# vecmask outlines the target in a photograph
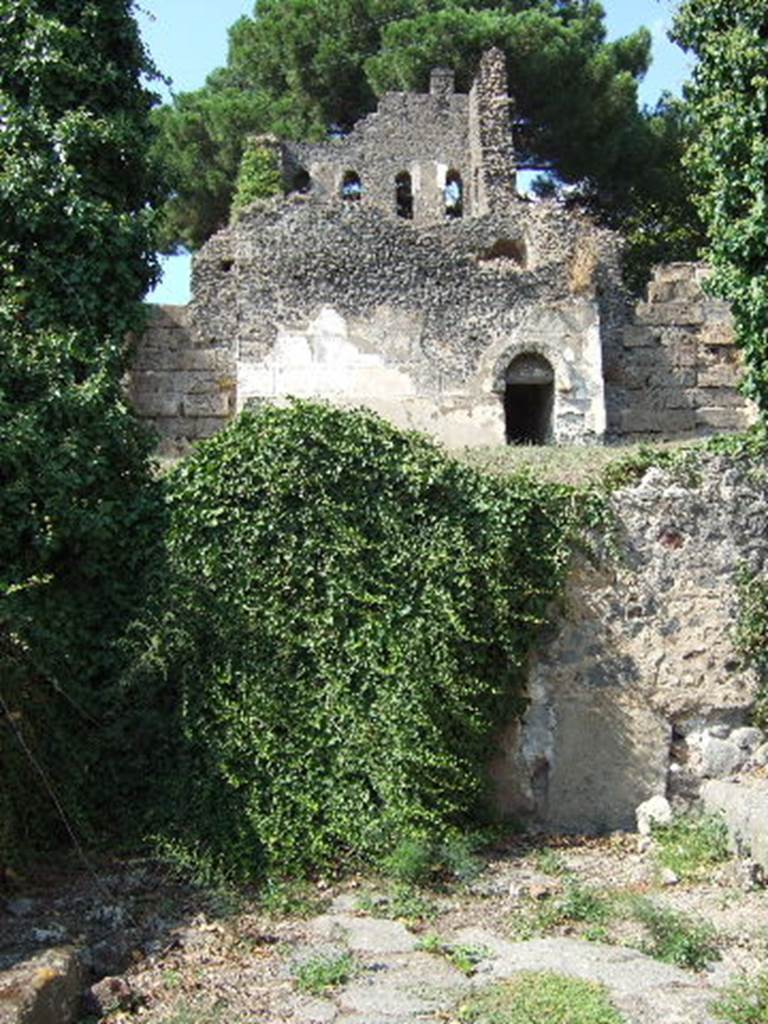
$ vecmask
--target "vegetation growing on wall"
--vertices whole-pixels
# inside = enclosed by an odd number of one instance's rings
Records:
[[[765,210],[768,199],[768,12],[765,5],[746,0],[684,0],[675,21],[675,39],[698,57],[688,92],[696,128],[686,159],[695,188],[694,197],[709,236],[708,258],[715,270],[709,282],[712,291],[729,301],[734,315],[737,342],[744,350],[747,367],[747,390],[765,413],[768,408],[768,223]]]
[[[277,152],[275,148],[257,140],[250,140],[246,146],[241,163],[232,204],[232,216],[236,217],[239,211],[255,201],[268,198],[278,194],[282,191],[282,176],[279,165]]]
[[[147,546],[161,511],[147,468],[149,442],[125,404],[121,388],[127,332],[142,325],[140,297],[157,276],[150,210],[160,191],[147,157],[150,141],[148,114],[154,99],[141,82],[150,71],[127,0],[75,3],[63,0],[4,0],[0,22],[0,503],[0,773],[2,788],[0,864],[9,862],[11,843],[50,842],[60,825],[49,790],[56,791],[62,808],[84,826],[99,813],[94,803],[110,794],[124,763],[107,755],[106,734],[125,725],[115,719],[115,639],[140,600]]]
[[[381,857],[401,841],[427,841],[486,822],[487,763],[496,728],[524,706],[525,665],[532,644],[565,575],[572,538],[585,510],[568,488],[538,483],[529,476],[493,479],[451,460],[424,438],[400,432],[371,413],[300,402],[244,415],[228,429],[200,446],[171,476],[170,583],[147,659],[149,676],[161,674],[183,740],[166,803],[175,810],[170,831],[179,847],[221,872],[242,876],[293,872]]]

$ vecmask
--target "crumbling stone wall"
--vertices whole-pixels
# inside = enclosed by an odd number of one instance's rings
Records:
[[[694,800],[704,779],[726,778],[745,766],[767,738],[748,723],[759,685],[757,674],[745,666],[735,646],[734,633],[738,615],[738,571],[742,565],[755,574],[768,569],[768,463],[708,456],[693,470],[649,470],[640,482],[617,492],[611,503],[617,526],[617,552],[605,554],[597,564],[584,561],[571,577],[563,616],[532,662],[529,682],[530,706],[521,725],[511,725],[505,737],[506,753],[494,766],[500,805],[505,811],[531,816],[552,830],[593,830],[634,828],[634,808],[652,796],[665,796],[674,802]]]
[[[504,443],[504,374],[517,354],[539,354],[553,366],[555,381],[554,441],[599,441],[605,430],[602,372],[601,302],[619,287],[616,240],[581,217],[563,218],[557,205],[518,201],[504,212],[417,229],[363,204],[327,204],[314,196],[297,196],[256,206],[245,212],[236,225],[212,239],[194,262],[192,318],[196,335],[215,346],[229,346],[237,367],[237,409],[252,401],[279,400],[292,396],[329,398],[342,404],[367,404],[399,424],[430,432],[452,445]]]
[[[732,317],[726,303],[707,296],[701,287],[708,271],[703,264],[676,263],[657,267],[645,299],[630,310],[620,335],[612,336],[621,343],[606,352],[605,369],[609,432],[622,438],[639,440],[669,437],[699,436],[722,431],[745,429],[755,419],[756,411],[738,390],[742,372],[741,352],[735,348]]]

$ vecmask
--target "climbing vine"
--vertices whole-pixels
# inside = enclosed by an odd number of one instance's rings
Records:
[[[250,412],[198,449],[169,479],[171,522],[168,550],[171,572],[154,647],[178,712],[179,760],[163,799],[173,811],[169,832],[177,845],[226,874],[293,873],[380,857],[401,839],[431,839],[488,822],[487,765],[498,726],[523,710],[526,659],[565,576],[572,541],[585,510],[570,489],[524,476],[490,478],[454,461],[424,438],[399,431],[370,413],[296,401],[291,407]]]

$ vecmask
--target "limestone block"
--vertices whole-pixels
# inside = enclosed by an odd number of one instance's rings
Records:
[[[654,824],[667,824],[671,822],[673,815],[672,808],[665,796],[657,795],[644,802],[637,807],[635,813],[638,832],[642,835],[650,835]]]
[[[705,783],[702,789],[702,799],[705,809],[722,813],[725,819],[733,845],[740,852],[746,854],[766,872],[768,872],[768,783],[764,780],[745,780],[738,782],[729,782],[718,780]]]
[[[697,280],[697,273],[702,269],[700,264],[685,262],[674,262],[672,263],[657,265],[654,269],[653,281],[663,282]],[[708,268],[704,268],[706,277],[709,272]]]
[[[696,389],[694,393],[696,397],[696,407],[703,408],[734,409],[745,410],[747,406],[747,400],[739,391],[731,387],[723,387],[721,388],[704,388]]]
[[[180,396],[173,393],[164,393],[160,391],[150,391],[142,390],[133,393],[132,398],[134,404],[140,415],[154,417],[174,417],[179,414],[180,406]]]
[[[187,394],[183,400],[183,415],[190,417],[228,417],[230,410],[229,394],[222,392],[211,394]]]
[[[705,319],[704,309],[701,303],[675,301],[656,305],[638,305],[636,317],[637,321],[652,326],[675,325],[697,325],[703,323]]]
[[[701,342],[705,345],[720,346],[729,346],[735,344],[735,333],[732,323],[726,322],[707,322],[702,329],[700,337]]]
[[[745,429],[749,423],[749,417],[746,410],[734,408],[703,407],[696,410],[696,425],[718,429]]]
[[[742,369],[737,365],[723,363],[702,367],[698,370],[698,385],[702,388],[736,387],[739,383],[742,376]]]
[[[634,324],[624,327],[622,336],[623,338],[623,343],[626,348],[645,347],[652,347],[658,345],[658,334],[645,324]]]

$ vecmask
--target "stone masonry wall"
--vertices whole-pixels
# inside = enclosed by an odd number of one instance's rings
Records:
[[[451,445],[504,443],[504,373],[517,354],[532,353],[546,357],[555,372],[555,441],[599,441],[605,429],[602,365],[601,304],[619,288],[616,240],[581,217],[563,217],[557,205],[515,201],[507,210],[482,217],[450,221],[419,229],[363,203],[325,203],[314,196],[296,196],[251,207],[235,226],[215,236],[194,260],[192,319],[196,336],[214,346],[230,346],[237,368],[237,409],[252,401],[282,401],[290,396],[328,398],[340,404],[366,404],[399,424],[432,433]]]
[[[737,577],[740,566],[764,575],[768,569],[768,463],[708,456],[694,470],[648,470],[640,482],[616,493],[611,503],[616,519],[616,552],[577,566],[569,585],[564,613],[533,661],[529,679],[530,705],[521,727],[513,724],[505,735],[506,752],[494,767],[499,803],[505,811],[530,816],[551,830],[633,829],[635,808],[653,795],[676,801],[694,800],[704,779],[726,778],[746,765],[767,738],[748,724],[759,683],[756,674],[743,664],[733,641],[739,606]]]
[[[630,440],[699,436],[722,431],[745,429],[755,419],[755,410],[737,389],[743,371],[740,351],[735,348],[732,319],[726,303],[707,296],[701,288],[708,271],[703,264],[677,263],[657,267],[645,300],[635,305],[622,331],[620,343],[606,353],[605,370],[609,433]]]
[[[185,452],[190,442],[212,435],[222,428],[232,416],[234,408],[235,370],[231,349],[196,337],[190,326],[190,307],[154,306],[150,326],[135,346],[135,355],[127,383],[128,395],[139,414],[160,436],[159,454],[177,455]]]

